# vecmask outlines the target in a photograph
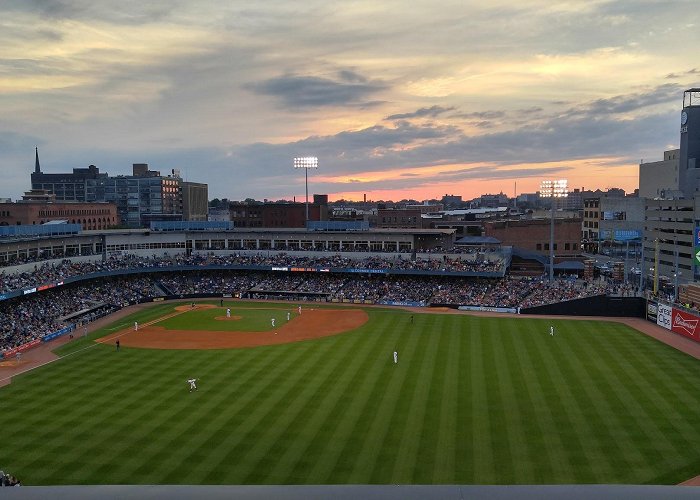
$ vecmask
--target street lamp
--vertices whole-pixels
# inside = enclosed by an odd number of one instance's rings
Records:
[[[546,198],[552,198],[551,203],[550,249],[549,270],[549,280],[553,282],[554,276],[553,268],[554,264],[554,221],[555,203],[557,198],[564,198],[568,196],[567,180],[562,179],[560,180],[543,180],[541,183],[540,196]]]
[[[305,201],[306,207],[305,226],[308,227],[309,216],[308,195],[308,170],[312,168],[318,168],[318,157],[296,157],[293,161],[294,168],[296,169],[300,168],[304,169],[305,173],[306,203]]]

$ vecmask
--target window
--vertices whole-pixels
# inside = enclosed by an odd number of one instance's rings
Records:
[[[542,245],[541,243],[537,243],[536,245],[536,249],[539,251],[543,250],[542,249]]]

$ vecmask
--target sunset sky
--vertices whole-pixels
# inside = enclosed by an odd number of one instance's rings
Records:
[[[567,178],[571,188],[638,188],[638,163],[662,159],[663,150],[678,147],[683,89],[700,86],[700,10],[697,0],[548,1],[330,1],[104,0],[3,0],[0,8],[0,197],[18,198],[28,189],[37,145],[44,173],[63,172],[93,164],[111,175],[130,174],[132,163],[147,163],[164,174],[177,167],[186,180],[209,183],[209,198],[301,199],[304,195],[304,174],[291,166],[294,156],[318,156],[320,169],[309,172],[309,193],[328,193],[331,199],[430,199],[453,193],[468,199],[483,193],[535,192],[542,179]]]

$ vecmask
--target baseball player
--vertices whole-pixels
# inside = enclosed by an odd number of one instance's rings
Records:
[[[302,307],[300,304],[298,307],[298,314],[301,315],[302,311]]]
[[[552,326],[554,325],[550,326],[550,336],[554,336],[554,326]]]
[[[271,318],[271,325],[274,329],[275,325],[275,318]]]
[[[289,312],[287,312],[287,321],[290,321],[291,313]]]
[[[396,350],[395,352],[394,350],[393,355],[394,364],[397,364],[398,362],[398,354]]]
[[[138,331],[138,322],[135,321],[134,324],[134,331]]]
[[[226,313],[226,317],[229,318],[231,317],[231,309],[229,308],[227,308]]]
[[[190,385],[189,390],[189,392],[195,391],[197,390],[196,381],[198,379],[193,378],[192,379],[188,379],[187,381]]]

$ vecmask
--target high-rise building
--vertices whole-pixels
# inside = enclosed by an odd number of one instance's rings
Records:
[[[683,106],[680,117],[680,151],[679,160],[680,188],[687,199],[700,192],[700,88],[692,88],[684,91]]]
[[[122,175],[111,177],[105,173],[100,173],[98,168],[92,164],[86,168],[74,168],[72,173],[49,174],[41,171],[37,149],[34,171],[31,175],[32,190],[45,190],[55,196],[56,201],[87,202],[110,202],[115,204],[121,224],[130,227],[148,227],[152,221],[206,220],[207,214],[208,188],[207,184],[185,182],[180,178],[179,171],[173,169],[171,175],[161,175],[160,171],[150,170],[147,163],[134,163],[131,176]]]
[[[107,173],[100,173],[96,165],[91,165],[86,168],[74,168],[72,173],[45,173],[41,171],[38,154],[38,149],[36,149],[35,168],[31,176],[31,190],[46,190],[55,195],[57,201],[68,201],[87,202],[104,201],[105,182],[108,177]]]
[[[208,220],[208,185],[203,183],[198,183],[186,181],[181,181],[182,198],[183,220],[188,221],[204,221]]]

